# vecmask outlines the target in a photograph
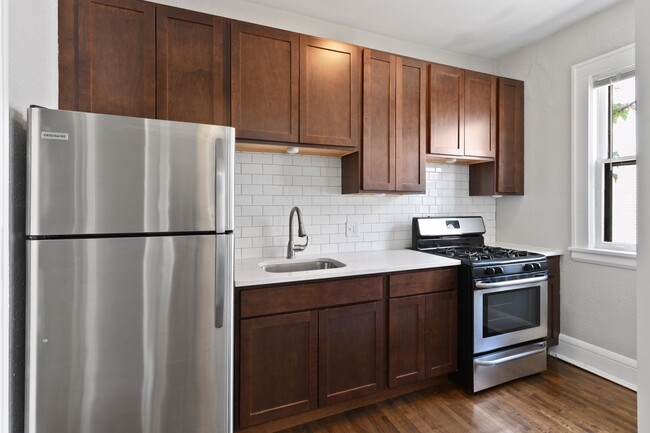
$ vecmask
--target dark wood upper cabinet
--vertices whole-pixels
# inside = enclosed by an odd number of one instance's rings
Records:
[[[60,56],[59,60],[60,76],[59,108],[91,112],[215,124],[230,124],[227,57],[228,21],[223,18],[136,0],[61,0],[59,6]]]
[[[430,144],[429,153],[443,156],[460,157],[466,160],[474,158],[494,158],[496,153],[497,134],[497,77],[485,74],[442,65],[432,64],[430,68],[429,83],[429,103],[430,109],[429,130]]]
[[[497,178],[496,182],[497,192],[504,194],[524,194],[524,188],[524,94],[524,82],[505,78],[500,78],[498,89],[498,136],[497,159]]]
[[[343,193],[373,192],[425,192],[426,122],[426,63],[364,48],[363,53],[362,122],[363,133],[359,152],[344,156],[342,160],[343,181],[342,186]]]
[[[228,76],[227,47],[229,25],[227,20],[215,16],[159,5],[156,8],[157,21],[156,38],[157,86],[157,117],[163,119],[221,125],[230,124],[230,97],[226,77]]]
[[[245,427],[317,408],[318,314],[315,310],[245,320],[241,320],[240,385],[240,426]]]
[[[475,164],[470,166],[470,179],[469,191],[470,195],[524,195],[524,83],[521,81],[499,77],[497,97],[498,104],[497,119],[497,138],[496,161],[487,163]]]
[[[427,97],[426,93],[427,85],[427,63],[423,61],[397,57],[396,93],[396,147],[395,156],[396,190],[406,192],[426,192],[426,139]]]
[[[464,156],[464,99],[465,95],[464,86],[464,70],[448,66],[431,63],[429,79],[429,106],[430,114],[428,131],[430,144],[429,153],[457,156]]]
[[[362,189],[368,191],[394,191],[396,183],[395,174],[395,128],[396,108],[395,104],[396,92],[396,56],[371,50],[365,49],[363,53],[363,131],[362,142],[360,150],[361,160]]]
[[[464,124],[464,143],[466,156],[495,157],[496,153],[496,125],[497,115],[496,111],[497,101],[497,77],[487,74],[465,70],[465,87],[464,109],[465,113]]]
[[[384,302],[375,302],[329,309],[319,311],[319,406],[331,405],[372,394],[382,389],[384,382],[384,329],[383,320]]]
[[[82,0],[76,5],[70,2],[64,2],[65,9],[60,11],[60,24],[71,23],[76,34],[77,46],[70,47],[70,38],[74,39],[68,27],[66,40],[66,30],[60,30],[64,35],[61,48],[69,51],[60,53],[61,82],[59,107],[63,109],[109,114],[114,114],[152,118],[156,116],[156,93],[155,26],[155,4],[134,0]],[[78,10],[78,22],[74,22],[74,15]]]
[[[359,142],[359,115],[361,98],[360,89],[360,47],[310,36],[300,35],[300,142],[308,144],[357,147]]]
[[[232,126],[236,129],[237,138],[287,142],[299,142],[299,35],[295,33],[247,23],[232,21],[231,55],[232,71],[231,81],[232,101]]]

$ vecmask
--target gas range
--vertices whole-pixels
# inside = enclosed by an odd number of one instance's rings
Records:
[[[484,244],[485,227],[481,216],[469,217],[421,217],[413,219],[413,249],[422,252],[460,259],[458,295],[458,372],[453,376],[471,392],[477,392],[511,380],[544,371],[546,367],[547,305],[547,261],[544,255],[532,252],[488,246]]]

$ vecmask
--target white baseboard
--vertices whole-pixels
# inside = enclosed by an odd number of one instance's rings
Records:
[[[553,356],[577,366],[613,382],[635,391],[637,390],[637,361],[633,359],[625,357],[616,353],[560,333],[559,340],[559,344],[549,348],[549,355]]]

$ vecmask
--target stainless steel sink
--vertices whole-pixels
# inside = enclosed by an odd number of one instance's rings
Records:
[[[345,264],[336,260],[327,258],[320,258],[316,259],[294,259],[272,262],[264,262],[260,263],[260,267],[267,272],[278,273],[295,272],[317,270],[322,270],[339,268],[347,266]]]

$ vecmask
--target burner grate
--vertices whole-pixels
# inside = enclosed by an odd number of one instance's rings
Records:
[[[434,251],[438,254],[441,254],[450,257],[461,259],[465,259],[474,262],[479,262],[484,260],[488,260],[514,258],[526,257],[531,254],[526,251],[507,249],[498,247],[482,246],[476,246],[474,247],[447,247]]]

